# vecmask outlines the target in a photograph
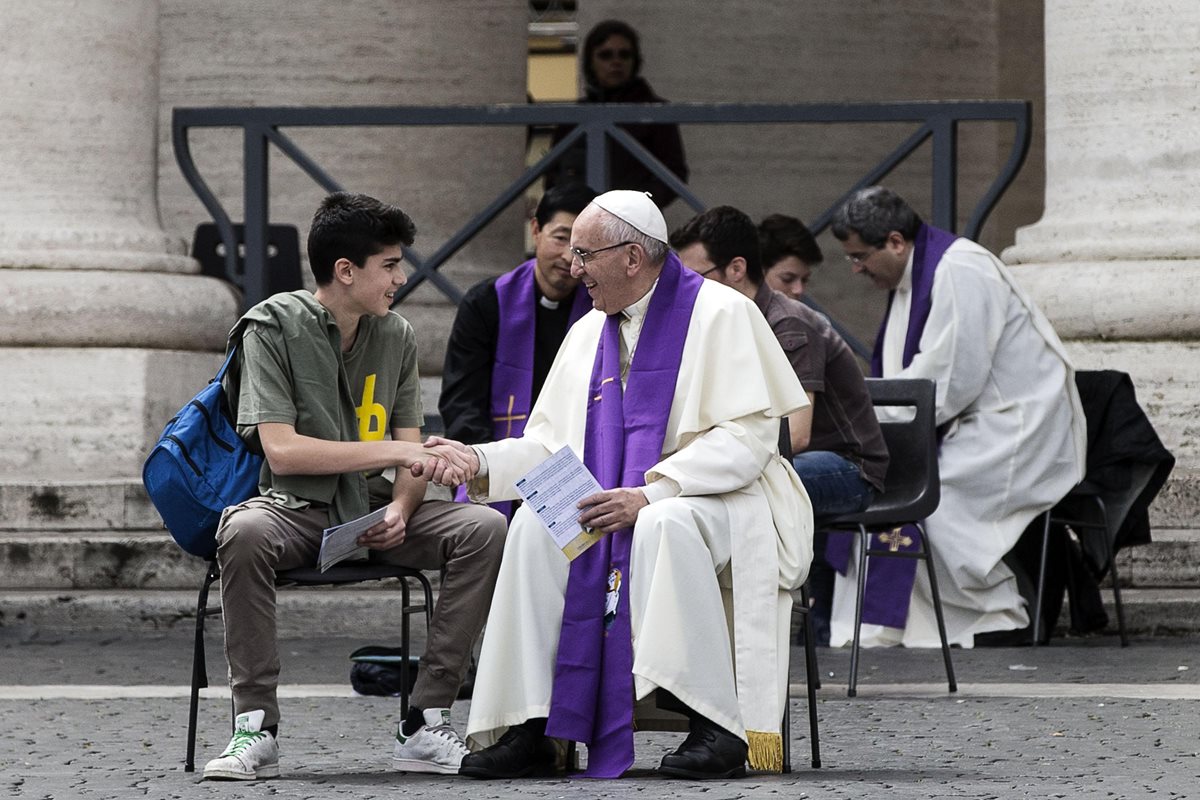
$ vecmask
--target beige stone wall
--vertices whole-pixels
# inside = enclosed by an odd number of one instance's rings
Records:
[[[1037,28],[1022,15],[1040,14],[1040,1],[947,3],[931,0],[901,4],[862,0],[833,3],[804,0],[782,3],[669,0],[638,5],[592,0],[580,5],[580,39],[595,22],[611,16],[626,20],[640,32],[645,60],[643,73],[660,94],[674,102],[868,102],[918,100],[1023,98],[1040,88],[1040,41],[1022,41],[1021,48],[1035,57],[1020,60],[1000,58],[1001,39],[1020,40]],[[710,205],[729,202],[757,219],[771,212],[790,213],[809,221],[846,191],[864,172],[911,134],[914,125],[876,125],[723,127],[689,125],[683,133],[697,194]],[[812,295],[869,344],[883,309],[883,296],[849,273],[836,240],[827,233],[819,239],[827,259],[812,283]],[[1011,139],[999,125],[971,124],[960,129],[960,225],[997,171]],[[1038,217],[1041,188],[1034,175],[1006,200],[1002,213],[985,228],[982,242],[996,249],[1011,243],[1013,228]],[[903,193],[923,214],[930,211],[928,144],[884,182]],[[672,226],[685,222],[691,211],[678,201],[667,211]]]
[[[181,176],[170,143],[170,113],[175,106],[249,106],[440,105],[522,102],[525,96],[526,8],[522,0],[465,0],[448,4],[434,0],[347,0],[333,4],[319,0],[212,0],[162,0],[162,66],[159,137],[159,178],[164,222],[170,233],[190,240],[195,226],[209,217]],[[402,206],[418,226],[417,252],[429,255],[522,171],[524,134],[523,129],[428,127],[417,129],[290,129],[285,132],[349,190],[365,192]],[[521,208],[514,207],[442,269],[461,288],[517,264],[523,256]],[[208,129],[192,136],[196,163],[235,221],[242,216],[242,145],[238,133]],[[271,149],[271,220],[299,227],[302,251],[308,223],[324,191],[275,149]],[[418,326],[423,372],[439,372],[452,312],[432,288],[405,302],[402,312]]]

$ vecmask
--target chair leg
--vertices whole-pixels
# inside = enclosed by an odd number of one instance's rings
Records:
[[[1109,531],[1107,510],[1102,498],[1096,497],[1095,499],[1101,513],[1101,518],[1104,525],[1102,532],[1107,563],[1110,571],[1110,578],[1113,584],[1114,602],[1118,623],[1119,634],[1122,648],[1129,646],[1122,601],[1119,576],[1112,542],[1109,536]]]
[[[803,623],[805,627],[805,652],[806,682],[810,732],[810,744],[812,767],[816,769],[821,767],[816,691],[819,687],[819,671],[816,658],[815,639],[809,616],[806,612],[803,619]],[[802,597],[808,593],[803,592]]]
[[[219,569],[215,560],[210,561],[198,597],[196,611],[196,624],[194,642],[185,764],[184,771],[190,774],[196,770],[194,760],[197,729],[199,690],[208,686],[204,640],[205,621],[207,614],[207,601],[211,585],[219,575]]]
[[[1048,509],[1043,515],[1044,519],[1043,532],[1036,589],[1032,623],[1031,644],[1036,647],[1040,642],[1044,588],[1047,565],[1049,540],[1051,521],[1051,514]]]
[[[957,692],[957,687],[945,625],[942,605],[936,577],[933,555],[929,537],[923,526],[918,523],[924,554],[923,559],[926,564],[941,644],[942,651],[948,684],[948,691],[952,693]]]
[[[859,543],[856,608],[851,655],[849,683],[847,693],[847,697],[855,697],[857,693],[857,677],[861,632],[862,617],[865,600],[865,589],[867,574],[867,552],[870,541],[870,535],[864,526],[859,525]]]
[[[807,680],[812,681],[812,690],[819,690],[821,686],[817,659],[814,627],[811,623],[811,602],[807,582],[800,587],[801,602],[805,609],[803,616],[803,626],[804,644],[806,656],[806,667],[811,663],[812,668]]]
[[[402,595],[401,634],[401,644],[400,681],[401,686],[400,699],[400,715],[402,719],[406,718],[409,710],[409,706],[410,632],[409,612],[410,594],[407,578],[401,576],[400,581]]]
[[[790,696],[790,688],[786,693],[783,714],[781,722],[782,756],[782,761],[781,774],[789,774],[792,772],[790,756],[791,756],[791,729]]]

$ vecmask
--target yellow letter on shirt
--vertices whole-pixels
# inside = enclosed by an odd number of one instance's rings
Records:
[[[385,438],[386,413],[382,404],[374,403],[374,390],[377,376],[373,373],[365,378],[361,405],[356,408],[359,424],[360,441],[372,441],[381,440]]]

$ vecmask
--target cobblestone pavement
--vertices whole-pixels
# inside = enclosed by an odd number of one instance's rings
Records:
[[[845,697],[846,652],[822,650],[819,701],[822,768],[811,769],[804,685],[793,686],[792,774],[754,774],[745,780],[698,783],[665,780],[651,773],[659,758],[678,741],[679,734],[638,734],[635,770],[623,780],[600,783],[568,779],[488,782],[398,774],[389,769],[391,734],[398,711],[394,699],[354,697],[349,690],[347,653],[362,642],[335,640],[284,643],[284,683],[293,690],[281,700],[284,722],[281,734],[283,778],[253,784],[207,783],[184,771],[190,642],[184,631],[157,637],[84,636],[41,641],[0,630],[0,798],[244,798],[394,798],[400,793],[435,800],[469,798],[820,798],[1200,798],[1200,652],[1194,639],[1142,640],[1123,650],[1111,639],[1059,642],[1052,647],[954,651],[961,691],[948,695],[937,651],[876,650],[864,652],[859,698]],[[228,737],[228,694],[216,688],[201,703],[197,760],[200,765],[223,747]],[[209,642],[214,685],[224,668],[216,642]],[[466,718],[466,701],[454,708],[455,724],[461,728]],[[793,653],[794,676],[802,676],[802,652]]]

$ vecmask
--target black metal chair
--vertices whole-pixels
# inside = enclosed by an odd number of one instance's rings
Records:
[[[877,496],[865,511],[817,522],[826,530],[854,532],[858,537],[857,599],[848,691],[848,697],[856,697],[861,628],[869,557],[915,558],[925,563],[936,615],[949,691],[957,691],[930,542],[922,521],[937,509],[940,499],[935,412],[935,384],[927,379],[867,379],[866,384],[874,407],[912,407],[914,412],[911,418],[903,421],[881,420],[881,427],[889,453],[889,464],[883,493]],[[871,532],[907,524],[915,524],[920,532],[920,548],[915,551],[870,548]]]
[[[276,573],[276,587],[296,587],[341,585],[393,578],[398,578],[401,590],[401,716],[408,713],[410,635],[410,614],[424,613],[428,633],[433,609],[432,588],[426,576],[418,569],[395,565],[365,562],[342,562],[322,572],[316,567],[297,568]],[[206,617],[221,615],[221,608],[208,608],[208,597],[211,586],[220,576],[218,562],[214,559],[208,562],[207,571],[199,592],[196,610],[196,627],[194,643],[185,772],[194,772],[194,763],[199,691],[209,686],[204,646],[204,633]],[[420,604],[412,604],[408,580],[416,580],[424,596]]]
[[[801,623],[805,652],[806,684],[810,731],[811,766],[816,769],[821,767],[819,732],[816,698],[816,690],[820,688],[819,674],[816,655],[815,636],[811,623],[809,594],[806,583],[800,588],[801,607]],[[781,728],[783,736],[783,762],[782,773],[786,774],[792,771],[791,762],[790,737],[791,723],[789,690],[789,697],[784,709],[784,716]]]
[[[293,225],[273,224],[267,227],[268,250],[266,291],[267,295],[304,288],[298,229]],[[236,274],[230,276],[227,271],[224,246],[215,223],[200,223],[194,232],[191,255],[201,264],[201,274],[222,279],[231,283],[240,290],[244,290],[244,256],[242,250],[244,242],[244,225],[236,223],[232,226],[238,249],[235,255]]]
[[[1072,529],[1079,536],[1096,533],[1105,557],[1100,572],[1110,571],[1121,646],[1126,648],[1129,643],[1126,628],[1119,579],[1112,542],[1109,515],[1100,487],[1085,480],[1075,487],[1053,508],[1042,515],[1044,520],[1034,608],[1032,613],[1031,642],[1035,646],[1041,643],[1041,627],[1051,529],[1054,524],[1064,525]],[[1094,508],[1096,512],[1095,518],[1084,518],[1080,504]]]
[[[1070,528],[1077,535],[1084,570],[1095,566],[1094,577],[1101,578],[1110,571],[1122,648],[1128,644],[1115,555],[1124,547],[1150,543],[1151,533],[1148,508],[1168,479],[1176,458],[1165,448],[1138,401],[1130,374],[1114,370],[1077,370],[1075,380],[1087,424],[1086,478],[1044,515],[1031,633],[1032,644],[1043,644],[1043,626],[1053,631],[1053,619],[1043,619],[1043,608],[1053,617],[1062,592],[1056,581],[1052,581],[1053,605],[1046,606],[1048,570],[1066,569],[1070,579],[1071,559],[1062,564],[1050,554],[1051,527],[1057,524]],[[1089,580],[1067,581],[1073,611],[1099,605],[1098,587]]]
[[[807,582],[800,587],[801,632],[805,650],[806,686],[809,716],[811,764],[814,769],[821,767],[818,719],[817,715],[816,692],[820,687],[820,683],[815,641],[815,632],[811,623],[811,604]],[[786,774],[791,772],[790,747],[790,690],[788,701],[785,705],[784,716],[781,728],[783,735],[783,766],[782,773]],[[782,457],[790,462],[793,453],[790,438],[789,420],[785,417],[780,419],[779,449]]]

